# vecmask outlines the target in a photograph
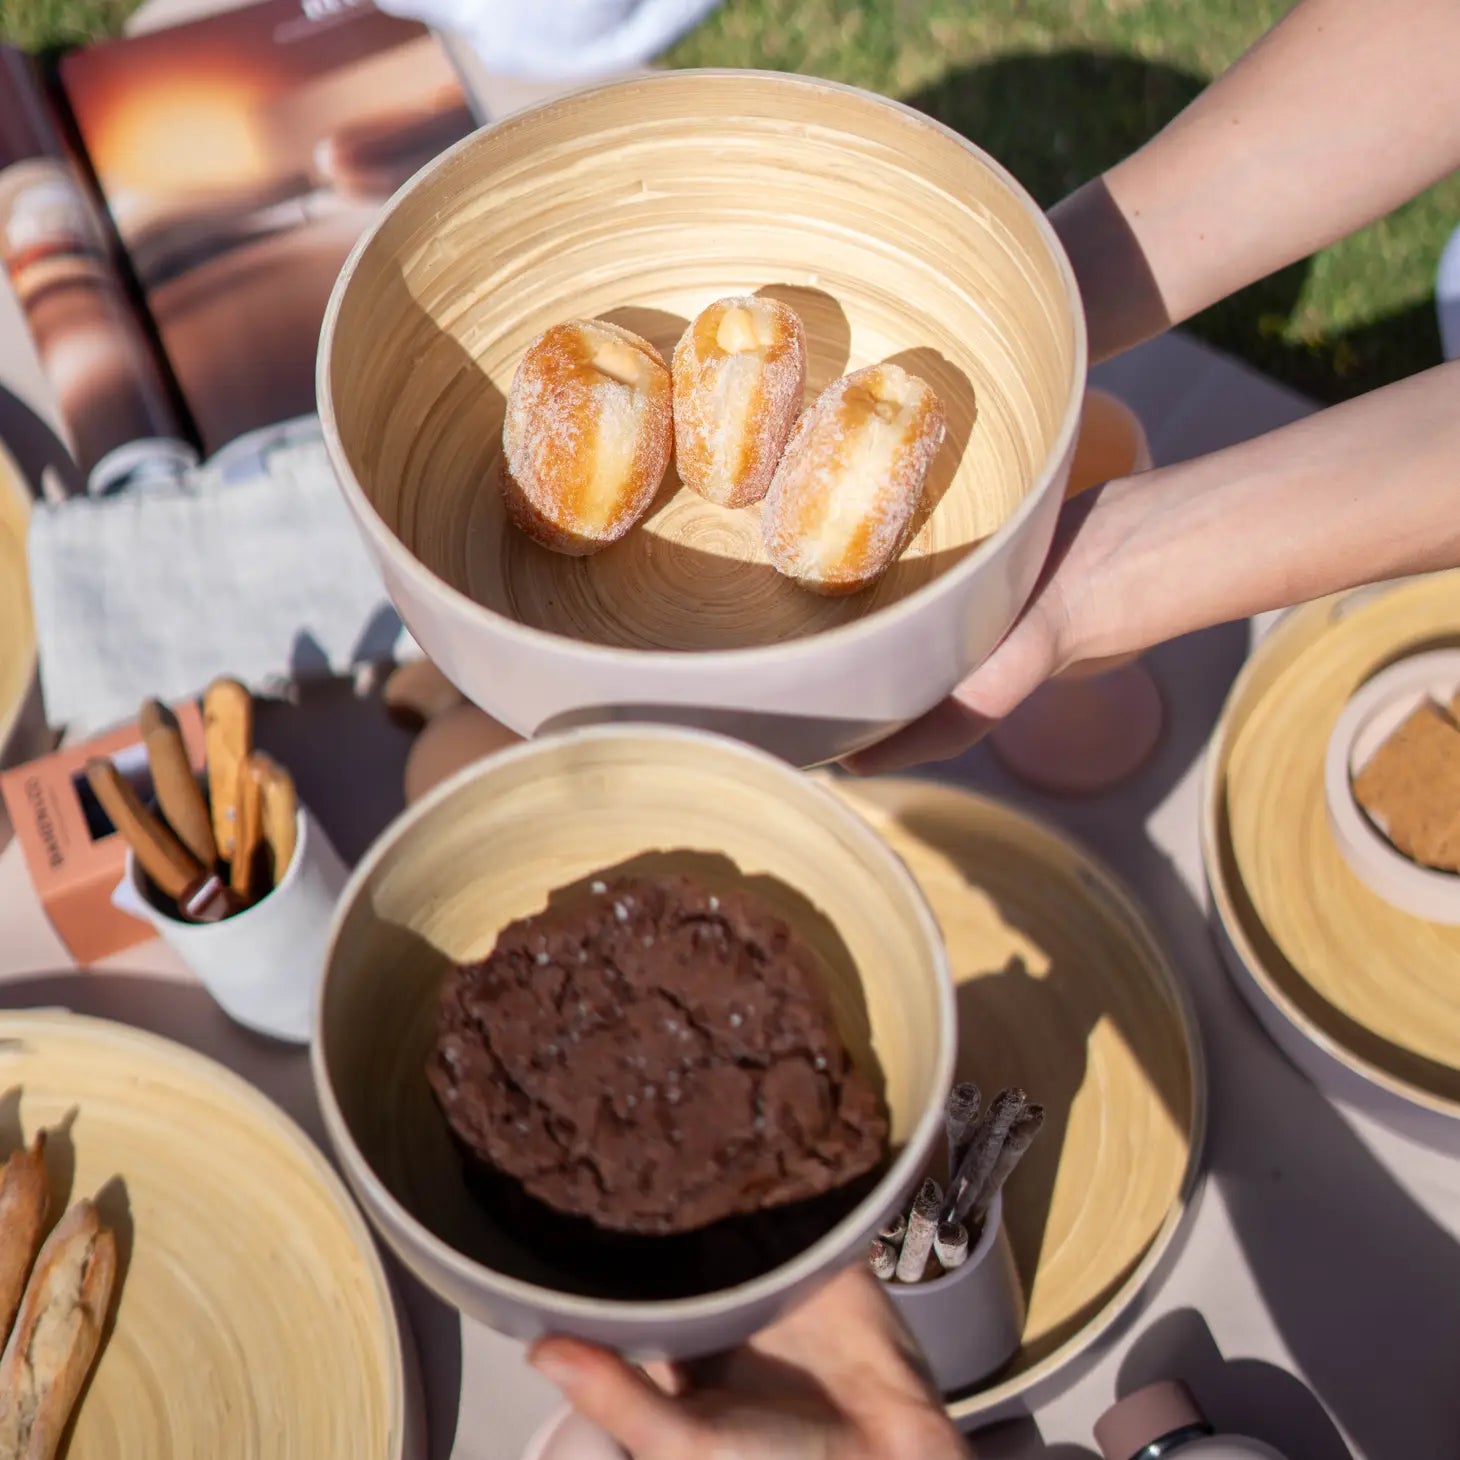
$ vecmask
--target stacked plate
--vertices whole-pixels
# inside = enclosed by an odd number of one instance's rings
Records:
[[[1412,1134],[1452,1149],[1460,1145],[1460,926],[1425,919],[1397,904],[1345,849],[1342,818],[1334,816],[1325,787],[1325,766],[1348,707],[1393,666],[1460,643],[1460,573],[1445,573],[1311,604],[1287,616],[1260,644],[1234,687],[1212,743],[1204,794],[1203,850],[1220,940],[1236,982],[1277,1042],[1322,1086]]]
[[[6,1152],[45,1129],[52,1217],[88,1196],[117,1238],[119,1278],[100,1354],[76,1414],[67,1460],[178,1460],[205,1455],[214,1460],[327,1460],[406,1460],[422,1453],[418,1407],[408,1403],[408,1364],[385,1275],[363,1220],[317,1148],[256,1090],[221,1067],[168,1041],[116,1024],[54,1011],[0,1014],[0,1135]]]

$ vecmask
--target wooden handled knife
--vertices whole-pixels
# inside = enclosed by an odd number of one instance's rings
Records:
[[[237,792],[237,813],[234,852],[230,865],[230,886],[234,895],[246,905],[254,901],[258,891],[258,864],[263,843],[262,826],[262,784],[254,763],[254,755],[249,755],[240,765]]]
[[[252,749],[253,727],[253,704],[248,690],[235,680],[224,678],[214,681],[205,692],[203,703],[207,770],[213,834],[219,855],[231,862],[235,860],[240,809],[239,801],[244,763]]]
[[[183,916],[194,921],[215,921],[234,909],[221,880],[204,869],[167,826],[145,808],[133,789],[108,758],[93,758],[85,764],[88,783],[119,834],[128,842],[144,872],[164,895],[174,900]]]
[[[164,819],[204,870],[212,870],[218,854],[208,806],[194,772],[176,719],[158,701],[149,699],[141,705],[139,724],[147,751],[156,798]]]

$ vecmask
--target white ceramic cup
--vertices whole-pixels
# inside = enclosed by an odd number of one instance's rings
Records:
[[[192,971],[226,1014],[248,1029],[292,1043],[308,1044],[334,908],[349,876],[347,869],[310,811],[299,808],[295,852],[280,884],[245,911],[213,923],[187,923],[157,908],[146,894],[142,872],[129,850],[124,875],[111,897],[114,907],[149,922]]]
[[[923,1350],[937,1387],[945,1396],[965,1391],[995,1372],[1015,1354],[1020,1346],[1026,1313],[1024,1294],[1003,1220],[1002,1194],[989,1207],[977,1244],[963,1265],[930,1281],[917,1284],[888,1283],[885,1287],[899,1314]]]
[[[1379,672],[1356,691],[1336,721],[1325,755],[1324,786],[1330,828],[1348,866],[1372,891],[1403,912],[1437,924],[1460,925],[1460,874],[1423,866],[1395,848],[1359,805],[1353,793],[1353,780],[1393,732],[1427,699],[1447,705],[1460,688],[1460,649],[1428,651],[1407,657]]]

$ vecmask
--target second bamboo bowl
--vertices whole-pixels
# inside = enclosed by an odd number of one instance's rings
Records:
[[[319,351],[318,394],[326,441],[346,498],[407,626],[432,659],[481,707],[521,735],[606,719],[665,720],[731,733],[806,766],[860,749],[929,709],[995,646],[1030,593],[1048,547],[1070,463],[1087,362],[1083,316],[1069,263],[1037,205],[1003,168],[961,137],[902,105],[820,80],[747,72],[673,72],[564,97],[476,134],[439,158],[402,191],[348,259],[327,312]],[[842,600],[814,597],[774,572],[761,549],[760,508],[720,510],[681,486],[671,470],[649,515],[620,543],[589,558],[561,557],[534,546],[507,524],[495,484],[506,392],[527,344],[547,326],[574,317],[607,317],[645,335],[668,357],[689,319],[718,297],[759,291],[779,296],[802,314],[809,341],[808,398],[847,370],[892,358],[928,380],[944,401],[950,432],[930,476],[920,525],[908,549],[877,586]]]
[[[648,1357],[687,1357],[734,1346],[856,1256],[928,1163],[953,1067],[955,1032],[952,984],[937,924],[909,872],[864,820],[830,792],[762,753],[720,737],[665,727],[597,727],[531,742],[478,763],[436,789],[393,825],[362,863],[343,895],[327,958],[312,1060],[326,1126],[350,1184],[388,1244],[430,1290],[472,1317],[524,1341],[561,1331]],[[576,1284],[568,1257],[514,1235],[497,1210],[474,1195],[425,1079],[441,980],[450,963],[483,959],[506,923],[544,908],[551,892],[610,868],[665,866],[708,879],[750,880],[755,896],[793,924],[820,954],[841,1034],[860,1065],[881,1082],[891,1119],[892,1157],[876,1182],[830,1229],[780,1266],[739,1285],[691,1297],[641,1301],[590,1295]]]

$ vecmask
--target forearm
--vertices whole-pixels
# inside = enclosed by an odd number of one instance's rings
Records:
[[[1303,0],[1288,16],[1147,145],[1054,209],[1052,217],[1074,261],[1090,319],[1092,357],[1104,359],[1381,216],[1460,164],[1460,90],[1453,71],[1460,48],[1460,2],[1441,0]]]
[[[1108,485],[1068,547],[1071,572],[1060,577],[1081,587],[1061,604],[1067,633],[1066,658],[1095,659],[1129,653],[1197,629],[1371,582],[1460,565],[1460,362],[1454,362],[1221,452]]]

